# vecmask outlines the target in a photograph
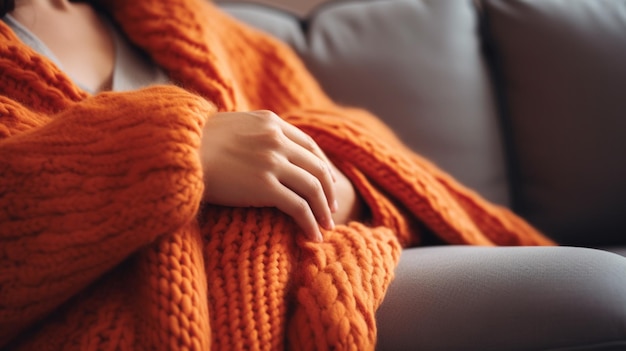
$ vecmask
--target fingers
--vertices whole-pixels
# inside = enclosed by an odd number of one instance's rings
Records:
[[[316,214],[321,212],[315,210],[318,208],[323,208],[324,212],[329,211],[334,213],[337,209],[336,186],[331,173],[331,167],[328,163],[292,141],[293,145],[290,152],[287,155],[289,162],[297,167],[300,172],[293,171],[287,174],[294,180],[286,179],[286,183],[299,194],[304,195],[311,201],[313,201],[312,206]],[[310,196],[314,193],[320,196]],[[322,220],[320,223],[325,224]]]
[[[254,111],[250,113],[260,117],[267,122],[270,130],[272,125],[280,130],[279,134],[270,133],[271,138],[282,138],[281,142],[271,142],[267,144],[284,162],[280,161],[271,169],[278,184],[270,194],[276,197],[272,201],[277,208],[289,215],[299,224],[311,240],[320,241],[321,237],[319,225],[327,229],[335,228],[332,215],[337,209],[337,203],[335,185],[336,178],[333,173],[331,163],[321,149],[313,139],[301,130],[285,121],[270,111]],[[281,190],[276,191],[277,187]]]
[[[294,144],[292,150],[295,150],[289,154],[289,160],[296,165],[306,170],[320,180],[323,190],[326,195],[327,205],[333,213],[337,210],[337,201],[335,187],[334,185],[336,178],[332,169],[331,163],[319,146],[311,137],[296,127],[288,123],[281,119],[281,125],[285,134]],[[297,146],[308,152],[301,152]]]
[[[324,228],[329,230],[334,229],[335,225],[332,218],[331,210],[328,205],[326,196],[323,190],[322,182],[315,176],[304,169],[294,165],[293,167],[286,167],[278,176],[278,180],[285,186],[301,197],[305,199],[313,214],[317,220]]]
[[[266,199],[275,207],[293,219],[304,232],[305,236],[310,240],[318,242],[324,241],[323,240],[319,225],[307,200],[299,194],[295,192],[287,186],[283,184],[276,178],[271,178],[267,184],[268,188],[275,189],[269,193]]]
[[[293,125],[279,118],[279,122],[286,136],[291,140],[302,147],[311,152],[318,157],[324,161],[327,166],[328,170],[327,170],[334,182],[336,179],[332,167],[330,167],[331,162],[324,153],[319,146],[309,135],[305,133],[301,130]]]
[[[311,240],[318,242],[324,241],[323,240],[318,224],[307,200],[287,187],[278,182],[275,186],[282,188],[278,193],[279,198],[275,200],[276,208],[293,218],[300,227],[304,231],[306,236]]]

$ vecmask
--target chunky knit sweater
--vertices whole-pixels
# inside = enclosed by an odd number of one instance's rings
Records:
[[[135,45],[146,51],[178,86],[156,86],[133,92],[87,95],[47,59],[29,49],[2,23],[0,27],[0,348],[11,350],[270,350],[372,350],[376,341],[375,313],[391,280],[402,247],[419,244],[426,230],[444,243],[482,245],[539,245],[552,243],[508,210],[490,204],[402,145],[382,123],[363,110],[337,106],[323,92],[288,47],[229,18],[204,0],[103,0],[101,4]],[[204,189],[198,151],[203,123],[217,111],[251,110],[268,108],[311,135],[354,184],[371,211],[371,222],[339,225],[333,231],[324,231],[324,243],[308,242],[290,218],[273,208],[227,208],[200,203]]]

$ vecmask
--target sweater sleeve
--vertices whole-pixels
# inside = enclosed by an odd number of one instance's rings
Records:
[[[337,107],[330,109],[322,109],[294,112],[286,115],[287,120],[311,135],[332,158],[342,160],[363,174],[362,178],[371,183],[370,192],[378,189],[393,201],[407,209],[409,213],[423,223],[445,242],[454,244],[495,245],[550,245],[554,243],[520,217],[503,207],[490,203],[475,192],[461,184],[442,170],[401,143],[391,130],[366,111],[353,108]]]
[[[21,329],[40,318],[143,246],[162,235],[176,230],[193,219],[198,208],[203,188],[202,175],[198,154],[201,128],[207,116],[214,112],[214,107],[204,100],[174,87],[154,87],[131,93],[105,93],[77,103],[54,116],[39,116],[10,100],[0,97],[0,160],[0,296],[0,346]]]

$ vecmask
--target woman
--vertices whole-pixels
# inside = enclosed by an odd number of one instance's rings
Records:
[[[511,299],[502,293],[540,284],[540,279],[530,274],[506,284],[492,275],[472,279],[487,287],[490,306],[475,304],[488,330],[464,319],[465,328],[453,330],[460,338],[440,337],[451,325],[432,325],[441,309],[426,297],[454,293],[467,302],[478,297],[455,283],[468,272],[498,267],[500,274],[519,274],[533,267],[549,277],[566,275],[571,269],[557,263],[582,257],[587,267],[625,267],[622,259],[588,250],[558,248],[480,249],[445,247],[406,250],[395,282],[388,291],[402,248],[428,240],[453,244],[494,245],[550,245],[551,241],[511,213],[486,202],[401,145],[390,131],[365,111],[338,106],[328,99],[289,48],[236,22],[201,0],[98,1],[91,4],[58,0],[1,1],[8,11],[1,26],[0,149],[0,207],[5,209],[0,218],[0,345],[8,349],[262,349],[374,349],[378,338],[378,347],[456,349],[484,332],[497,334]],[[535,340],[514,333],[515,326],[476,344],[478,349],[513,344],[521,349],[569,346],[585,341],[573,327],[563,328],[562,321],[571,321],[571,307],[585,300],[575,293],[554,293],[538,288],[524,291],[527,302],[513,321],[524,327],[540,311],[551,320],[537,324],[542,336]],[[565,289],[582,284],[602,290],[607,288],[582,274],[561,283]],[[462,274],[442,285],[428,275]],[[535,298],[568,300],[568,305],[532,303]],[[461,269],[439,261],[459,257]],[[606,316],[597,316],[592,323],[607,327]],[[422,271],[406,271],[409,260],[411,267],[429,267]]]

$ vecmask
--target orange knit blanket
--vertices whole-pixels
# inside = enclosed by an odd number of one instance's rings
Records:
[[[164,86],[123,93],[85,94],[48,60],[27,47],[0,21],[0,343],[0,348],[19,350],[241,350],[246,349],[373,350],[376,340],[375,313],[393,276],[401,247],[418,244],[424,227],[446,243],[485,245],[532,245],[552,243],[508,210],[490,204],[400,144],[390,130],[365,111],[337,106],[328,99],[288,47],[229,18],[203,0],[111,0],[102,4],[133,42],[162,66],[179,87]],[[269,109],[310,134],[353,182],[372,212],[371,224],[352,223],[324,233],[324,243],[306,242],[291,219],[273,208],[228,208],[201,204],[202,172],[197,153],[203,124],[216,111]]]

